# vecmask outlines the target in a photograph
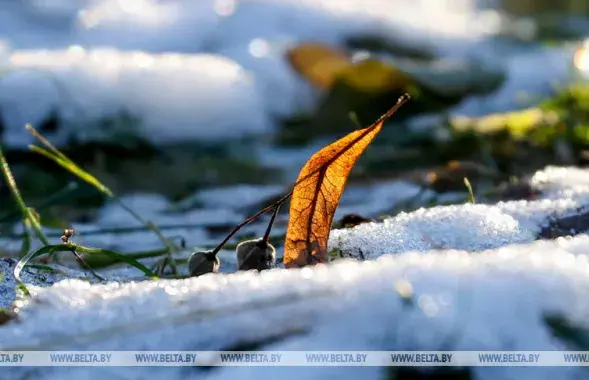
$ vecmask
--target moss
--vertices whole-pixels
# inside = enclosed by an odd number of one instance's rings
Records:
[[[461,116],[452,118],[451,123],[453,130],[457,132],[474,131],[478,134],[487,135],[507,130],[514,139],[524,139],[534,130],[543,125],[550,125],[554,124],[559,120],[558,116],[555,112],[545,111],[539,108],[535,107],[523,110],[498,114],[493,114],[477,118],[463,117]]]

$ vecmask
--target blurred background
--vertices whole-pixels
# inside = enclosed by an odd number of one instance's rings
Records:
[[[24,126],[29,122],[62,151],[105,184],[138,213],[159,225],[169,236],[182,236],[189,246],[213,247],[238,223],[287,191],[310,154],[354,129],[369,125],[407,91],[413,98],[385,126],[353,170],[336,218],[342,228],[341,217],[353,213],[369,219],[430,205],[464,202],[468,198],[463,178],[468,178],[480,203],[534,197],[522,179],[545,165],[586,165],[589,156],[589,3],[581,0],[99,0],[0,0],[0,129],[2,146],[24,198],[41,216],[41,221],[58,243],[62,229],[74,226],[78,243],[125,251],[157,247],[160,241],[94,188],[29,149],[35,140]],[[0,249],[3,256],[17,255],[24,234],[18,210],[4,181],[0,187]],[[272,239],[280,246],[286,225],[288,208],[284,206]],[[263,222],[243,231],[235,241],[260,233],[266,228]]]

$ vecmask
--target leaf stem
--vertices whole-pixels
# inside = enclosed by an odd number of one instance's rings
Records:
[[[270,220],[266,231],[263,237],[262,242],[266,245],[268,245],[270,233],[276,217],[278,213],[281,206],[281,204],[278,204],[275,208],[272,215]]]

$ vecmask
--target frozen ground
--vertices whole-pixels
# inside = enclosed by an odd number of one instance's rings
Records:
[[[15,303],[20,321],[0,326],[0,350],[56,349],[131,350],[229,350],[243,344],[278,350],[326,349],[422,350],[556,350],[570,347],[554,337],[544,318],[555,313],[581,328],[587,328],[589,279],[589,238],[585,235],[551,241],[534,241],[550,217],[573,214],[589,205],[589,172],[577,169],[549,168],[536,174],[531,183],[544,194],[536,200],[425,209],[332,233],[329,246],[356,257],[361,249],[368,261],[343,260],[332,264],[298,270],[276,269],[262,273],[234,273],[235,260],[231,251],[222,252],[222,274],[184,280],[128,282],[140,274],[134,269],[109,269],[102,272],[112,282],[90,285],[88,273],[62,268],[63,275],[50,275],[34,270],[22,274],[35,295]],[[24,147],[32,140],[23,130],[24,123],[39,124],[54,111],[66,122],[63,129],[45,134],[58,146],[73,136],[79,139],[101,139],[131,131],[156,143],[195,140],[215,140],[273,133],[276,119],[314,106],[318,96],[284,63],[284,51],[295,44],[310,39],[332,44],[359,33],[375,33],[400,46],[409,46],[456,60],[480,59],[507,72],[507,82],[495,95],[468,98],[450,112],[476,115],[510,108],[523,92],[544,93],[555,83],[568,79],[571,53],[561,48],[541,47],[523,50],[490,38],[502,22],[495,11],[481,11],[474,0],[320,0],[79,0],[0,0],[0,105],[4,142],[11,147]],[[189,247],[214,245],[219,239],[209,228],[239,224],[254,206],[284,190],[281,185],[210,189],[181,204],[175,206],[157,194],[135,194],[122,199],[149,220],[172,227],[165,234],[183,235]],[[223,368],[207,371],[171,368],[33,369],[4,369],[0,377],[38,379],[169,378],[253,379],[268,378],[387,378],[381,368],[329,368],[297,369]],[[408,182],[394,181],[348,187],[335,218],[350,212],[373,215],[391,211],[397,204],[419,196],[422,201],[435,196]],[[77,243],[120,250],[152,248],[159,243],[151,233],[141,232],[104,236],[84,233],[99,228],[128,226],[134,223],[118,206],[106,205],[92,223],[74,225]],[[582,369],[570,368],[513,369],[473,369],[474,379],[577,379],[587,375]],[[291,152],[265,147],[258,153],[265,162],[296,172],[310,151]],[[0,260],[0,307],[8,307],[15,297],[12,260]],[[106,117],[120,121],[113,131],[95,128]],[[0,238],[3,249],[17,253],[20,241]],[[285,219],[280,218],[273,232],[284,233]],[[201,205],[196,209],[186,207],[192,200]],[[261,235],[259,224],[248,230]],[[135,116],[137,121],[121,118],[121,114]]]
[[[271,198],[285,193],[288,188],[278,185],[237,185],[211,188],[200,191],[180,202],[172,203],[162,196],[155,194],[136,194],[124,196],[120,198],[125,205],[138,212],[143,219],[154,222],[163,232],[165,236],[177,243],[183,240],[188,249],[179,256],[183,257],[194,250],[215,247],[231,229],[261,208],[269,204]],[[97,211],[95,219],[84,223],[71,223],[70,227],[76,231],[73,240],[76,244],[114,250],[119,252],[144,251],[161,248],[162,244],[158,236],[147,230],[131,215],[116,202],[108,202]],[[366,184],[350,184],[343,195],[335,216],[336,221],[346,214],[359,213],[368,217],[376,217],[390,212],[401,205],[421,204],[438,196],[432,190],[426,190],[415,184],[401,180],[390,180]],[[14,237],[0,235],[0,249],[14,259],[23,242],[20,235],[23,231],[23,225],[19,223],[13,226]],[[288,220],[286,208],[277,218],[272,231],[272,244],[281,247]],[[257,222],[242,229],[232,241],[241,241],[247,233],[261,237],[265,232],[269,215],[265,215]],[[221,251],[221,270],[228,273],[236,271],[235,256],[227,251]],[[58,243],[63,230],[44,228],[53,243]],[[78,268],[71,254],[62,254],[65,265]],[[133,268],[129,268],[125,275],[141,275]],[[143,259],[144,264],[151,266],[158,259]],[[40,248],[39,242],[33,241],[30,250]],[[11,301],[4,298],[0,303],[0,307]],[[461,200],[465,194],[457,194]]]
[[[33,287],[33,298],[16,302],[20,322],[0,326],[0,350],[57,350],[80,349],[105,350],[229,350],[243,343],[274,350],[547,350],[576,349],[554,336],[546,320],[550,316],[560,316],[579,328],[588,328],[589,306],[585,297],[589,289],[589,238],[586,234],[549,241],[533,241],[549,216],[571,214],[589,204],[589,171],[552,167],[535,174],[531,183],[544,194],[537,200],[499,203],[493,206],[460,206],[438,207],[390,218],[383,223],[367,224],[351,229],[334,231],[329,242],[352,252],[360,246],[369,260],[343,260],[330,264],[296,270],[275,269],[258,274],[254,272],[212,275],[189,279],[91,285],[76,279],[62,281],[48,288]],[[386,378],[382,368],[311,368],[299,369],[220,368],[214,370],[138,368],[94,369],[57,368],[47,369],[9,369],[11,378],[77,378],[100,379],[115,373],[125,378],[138,379],[146,377],[232,379],[337,377],[353,379],[363,376],[373,379]],[[473,368],[474,379],[577,379],[585,375],[583,368]]]
[[[272,133],[276,116],[287,116],[314,106],[317,96],[285,62],[284,53],[290,47],[302,41],[310,40],[333,44],[342,42],[344,38],[364,34],[380,35],[394,45],[432,52],[443,58],[462,60],[477,59],[507,72],[507,81],[502,89],[491,96],[470,98],[456,108],[455,113],[480,114],[512,108],[523,92],[544,93],[569,77],[572,52],[557,48],[514,49],[510,44],[488,38],[501,29],[502,19],[498,12],[480,8],[475,1],[299,0],[90,0],[73,2],[68,0],[28,0],[15,2],[2,1],[0,5],[0,37],[4,40],[0,50],[0,102],[6,145],[14,147],[25,147],[32,139],[22,130],[25,123],[39,125],[53,113],[59,115],[63,123],[59,131],[47,134],[55,144],[62,144],[69,138],[98,140],[124,134],[139,135],[157,144],[189,140],[214,140]],[[122,122],[112,130],[95,127],[106,119],[120,119],[121,115],[132,115],[137,121]]]

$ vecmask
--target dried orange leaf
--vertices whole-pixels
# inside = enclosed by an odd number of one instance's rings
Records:
[[[311,157],[302,169],[293,190],[289,214],[289,220],[285,243],[284,262],[286,268],[300,267],[313,263],[320,263],[327,262],[327,243],[334,214],[342,194],[349,174],[353,166],[369,144],[380,131],[384,122],[388,118],[402,105],[408,100],[409,96],[405,94],[398,101],[396,105],[369,127],[352,132],[339,140],[325,147]]]
[[[322,89],[329,88],[334,80],[343,70],[352,65],[352,63],[344,53],[319,43],[311,43],[307,42],[299,45],[290,50],[287,54],[287,59],[295,70],[303,77],[316,86]]]

